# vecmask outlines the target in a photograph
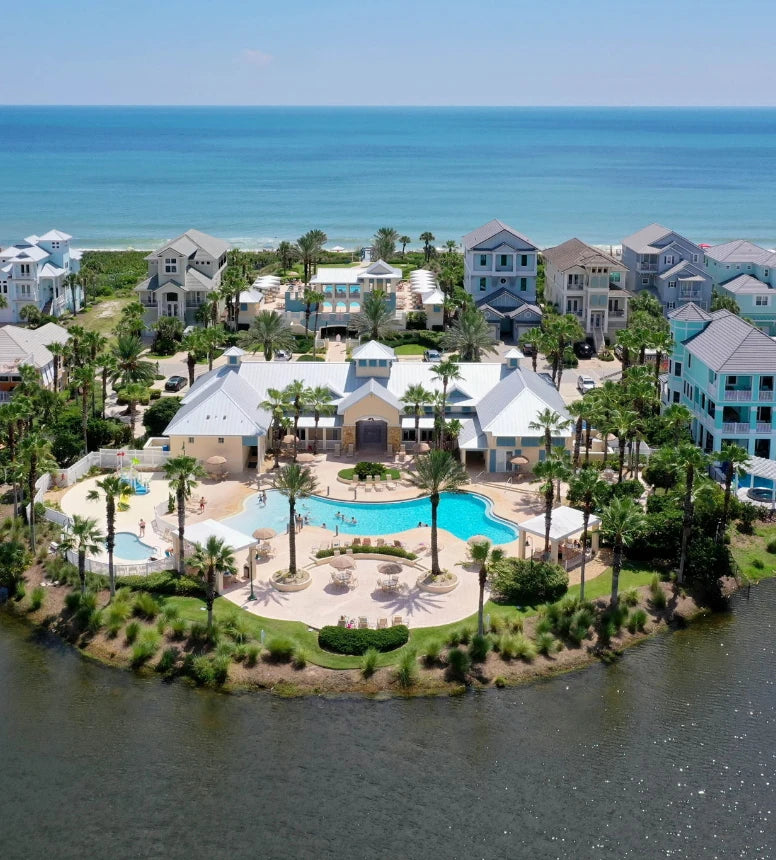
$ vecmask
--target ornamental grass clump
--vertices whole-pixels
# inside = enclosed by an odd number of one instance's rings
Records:
[[[549,632],[542,632],[537,634],[535,638],[536,648],[539,653],[549,657],[550,656],[558,651],[562,647],[560,642]]]
[[[133,614],[149,621],[154,620],[161,610],[160,606],[156,599],[151,594],[144,592],[140,592],[135,596],[133,608]]]
[[[376,670],[379,653],[374,647],[371,647],[366,650],[362,656],[360,668],[364,678],[370,678]]]
[[[620,597],[620,601],[629,607],[637,606],[639,601],[639,595],[636,588],[632,588],[625,591]]]
[[[396,680],[401,687],[406,689],[411,687],[417,682],[418,674],[416,655],[415,651],[411,649],[406,649],[401,655],[398,666],[395,673]]]
[[[438,640],[431,640],[425,647],[423,655],[423,660],[427,666],[435,666],[439,661],[442,649],[442,643]]]
[[[293,653],[292,662],[293,667],[298,670],[304,669],[309,661],[309,655],[307,650],[301,645],[297,645],[294,649]]]
[[[472,662],[483,662],[487,657],[488,652],[491,647],[491,641],[488,637],[475,634],[472,638],[469,647],[469,656]]]
[[[157,631],[151,627],[143,630],[133,647],[132,652],[132,665],[136,668],[143,665],[155,654],[159,647],[161,638]]]
[[[630,616],[627,623],[627,628],[630,633],[641,632],[644,630],[648,619],[647,613],[642,609],[636,609]]]
[[[169,633],[171,638],[175,640],[181,640],[185,638],[188,632],[188,624],[184,618],[173,618],[169,624]]]
[[[472,658],[468,652],[458,647],[449,649],[447,656],[448,671],[450,676],[456,680],[465,681],[471,668],[472,662]]]
[[[577,645],[589,636],[590,630],[595,621],[595,614],[592,608],[588,606],[580,606],[571,617],[567,635],[567,638]]]
[[[662,589],[660,580],[658,576],[654,575],[650,583],[650,602],[654,608],[660,610],[665,608],[667,604],[667,598],[664,590]]]
[[[533,643],[527,637],[522,634],[516,634],[513,636],[514,642],[514,656],[527,662],[532,662],[536,656],[536,649]]]
[[[45,595],[45,589],[40,586],[34,588],[31,594],[30,601],[30,611],[36,611],[42,607]]]
[[[127,644],[130,645],[134,644],[140,631],[140,625],[138,621],[132,621],[125,627],[125,639]]]
[[[286,662],[290,661],[293,655],[296,644],[292,639],[286,636],[277,635],[269,638],[266,643],[266,649],[270,659],[276,662]]]
[[[250,668],[255,666],[257,664],[261,651],[261,647],[256,643],[251,643],[246,646],[245,659],[245,665]]]
[[[162,674],[171,674],[176,668],[180,654],[180,650],[174,646],[170,646],[164,649],[160,658],[155,667],[156,671]]]

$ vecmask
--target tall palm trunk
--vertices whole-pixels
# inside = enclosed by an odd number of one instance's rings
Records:
[[[581,442],[583,426],[583,420],[581,415],[576,420],[574,449],[573,454],[573,466],[576,471],[578,467],[580,456]]]
[[[484,634],[484,623],[483,619],[484,609],[484,593],[487,577],[487,569],[485,564],[481,564],[479,572],[479,583],[478,606],[478,635],[483,636]]]
[[[185,487],[179,485],[176,494],[178,525],[178,541],[179,545],[178,552],[178,570],[179,576],[183,577],[185,573],[185,557],[184,544],[185,522],[185,504],[186,498],[185,491]],[[179,484],[181,483],[179,478]]]
[[[279,469],[279,451],[280,439],[279,432],[280,428],[277,419],[274,426],[275,427],[274,432],[273,450],[274,458],[274,469]]]
[[[546,556],[550,551],[550,536],[552,517],[552,512],[554,500],[554,488],[551,480],[548,480],[548,487],[545,491],[545,541],[544,552]]]
[[[591,512],[591,505],[586,501],[583,508],[583,521],[582,544],[582,557],[580,573],[580,601],[584,601],[585,587],[586,559],[586,555],[589,520]]]
[[[206,596],[207,618],[207,625],[209,633],[212,632],[213,624],[213,608],[215,596],[215,566],[211,563],[208,568],[206,583]]]
[[[640,457],[641,438],[637,436],[636,440],[635,451],[635,460],[633,474],[633,478],[638,481],[639,477]]]
[[[298,446],[298,431],[299,413],[299,409],[298,404],[295,409],[294,418],[294,422],[293,426],[294,430],[293,455],[293,463],[297,462]]]
[[[85,560],[85,555],[86,553],[85,548],[79,548],[78,553],[78,569],[81,593],[83,596],[86,592]]]
[[[106,514],[107,525],[106,532],[106,547],[108,558],[108,569],[110,596],[111,600],[115,595],[115,579],[114,558],[115,536],[115,499],[109,495],[106,499],[106,505],[107,509]]]
[[[36,470],[36,464],[33,457],[28,475],[29,516],[30,544],[32,552],[35,553],[36,549],[35,518],[35,502],[34,498],[35,492]]]
[[[82,427],[84,446],[84,454],[88,453],[88,440],[87,436],[88,416],[88,395],[89,393],[88,388],[85,384],[82,388]],[[134,430],[134,424],[133,426],[133,432]]]
[[[694,467],[690,466],[687,468],[683,516],[680,557],[678,576],[678,581],[681,585],[684,581],[687,552],[692,525],[693,510],[692,493],[694,481]]]
[[[437,520],[440,497],[439,493],[435,493],[430,495],[431,511],[431,555],[432,565],[431,572],[432,576],[438,576],[441,572],[439,565],[438,552]]]
[[[725,483],[723,508],[720,532],[720,540],[722,540],[727,526],[732,489],[733,473],[733,466],[732,462],[728,462],[726,466],[725,477]]]
[[[613,546],[612,581],[610,604],[611,608],[616,608],[618,604],[619,594],[618,595],[619,583],[619,577],[622,566],[623,548],[623,543],[621,539],[617,539]]]
[[[315,410],[314,417],[314,428],[313,449],[313,453],[317,455],[318,431],[318,427],[320,418],[320,414]]]
[[[608,444],[609,432],[604,430],[603,437],[603,447],[602,468],[606,469],[608,457]]]
[[[105,417],[105,413],[107,397],[108,367],[103,367],[101,373],[102,395],[102,409],[101,413],[103,420]]]
[[[295,576],[297,571],[296,562],[296,534],[295,511],[295,499],[291,496],[289,499],[289,572],[291,576]]]
[[[313,358],[317,357],[316,356],[316,346],[319,314],[320,302],[316,302],[316,307],[313,332]],[[347,339],[347,331],[346,333],[346,341]]]
[[[591,433],[591,426],[588,420],[585,431],[585,463],[586,467],[589,463],[590,457]]]
[[[53,385],[54,391],[58,391],[59,369],[59,357],[56,353],[53,356]]]
[[[624,434],[618,438],[619,458],[619,465],[618,482],[622,482],[623,478],[626,444],[627,440]]]
[[[193,386],[194,383],[196,359],[194,355],[189,352],[186,359],[189,379],[189,387]]]
[[[419,407],[416,406],[415,413],[415,442],[417,447],[420,443],[420,429],[419,424],[420,414]]]

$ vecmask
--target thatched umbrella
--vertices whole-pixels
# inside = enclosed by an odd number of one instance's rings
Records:
[[[471,545],[478,544],[485,542],[491,543],[490,539],[482,535],[474,535],[467,540],[467,544],[471,546]]]
[[[277,532],[273,529],[269,527],[263,527],[255,529],[252,536],[260,540],[267,540],[276,536]]]
[[[394,576],[400,574],[403,568],[400,564],[391,562],[389,563],[383,563],[378,566],[378,571],[382,574],[388,576]]]
[[[287,434],[282,439],[283,443],[288,445],[292,445],[296,442],[301,441],[292,434]]]
[[[509,462],[514,465],[527,465],[529,462],[528,458],[522,455],[516,455],[511,458]]]
[[[414,443],[411,447],[412,452],[415,454],[420,454],[429,452],[431,449],[429,444],[425,442],[421,442],[417,443]]]
[[[333,568],[340,570],[345,570],[355,568],[355,563],[352,557],[348,555],[339,555],[333,557],[329,563]]]
[[[226,458],[220,455],[214,455],[206,459],[206,464],[217,466],[223,465],[227,462]]]
[[[305,452],[298,454],[297,459],[298,462],[305,464],[311,463],[315,461],[315,457],[312,453],[308,452]]]

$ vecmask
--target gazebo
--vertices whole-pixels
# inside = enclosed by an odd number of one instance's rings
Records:
[[[211,536],[218,538],[236,554],[247,549],[247,557],[242,563],[242,568],[245,573],[247,568],[248,579],[253,580],[255,571],[255,554],[254,549],[259,543],[258,539],[228,526],[214,519],[208,519],[185,527],[184,538],[188,558],[197,544],[204,545]],[[220,593],[223,589],[223,572],[217,571],[216,591]],[[174,550],[177,557],[178,549],[178,538],[177,530],[172,533]],[[236,570],[240,570],[240,560],[236,558]]]
[[[550,558],[553,563],[558,562],[561,545],[571,538],[580,538],[584,527],[582,511],[568,506],[560,506],[552,510],[550,533]],[[530,541],[529,536],[537,539],[544,546],[546,524],[545,515],[542,514],[517,524],[519,535],[518,554],[520,558],[524,558],[527,538],[532,545],[532,556],[536,541]],[[599,542],[599,530],[601,521],[599,517],[591,514],[588,524],[588,532],[591,542],[591,547],[594,552],[598,550]]]

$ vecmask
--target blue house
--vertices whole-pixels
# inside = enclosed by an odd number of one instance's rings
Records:
[[[704,264],[714,287],[721,295],[734,298],[739,307],[740,313],[769,335],[776,335],[776,254],[745,240],[738,240],[705,249]]]
[[[750,323],[726,310],[710,313],[691,303],[669,313],[669,323],[674,342],[669,371],[664,382],[662,394],[663,404],[682,403],[693,413],[691,429],[693,440],[707,452],[719,451],[725,442],[736,443],[755,456],[769,458],[776,453],[776,430],[774,423],[776,368],[776,342]]]

